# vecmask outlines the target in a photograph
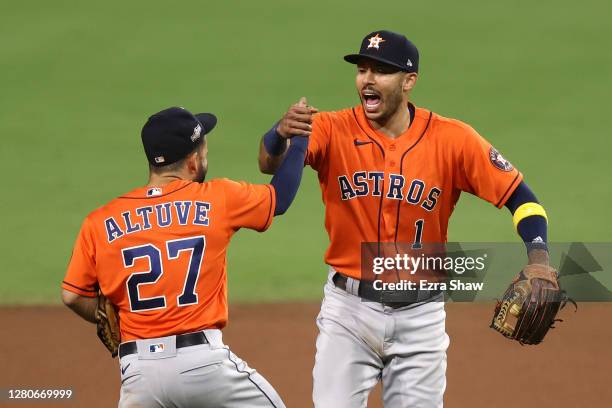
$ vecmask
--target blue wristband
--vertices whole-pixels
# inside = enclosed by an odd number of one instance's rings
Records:
[[[278,156],[284,153],[287,147],[287,140],[278,134],[278,132],[276,131],[278,123],[277,123],[264,135],[263,142],[266,150],[270,155],[274,156]]]

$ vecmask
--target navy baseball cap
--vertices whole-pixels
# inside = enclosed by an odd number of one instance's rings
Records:
[[[359,53],[346,55],[344,58],[349,63],[356,64],[363,58],[375,60],[395,67],[402,71],[418,73],[419,53],[415,45],[404,36],[400,34],[385,30],[379,30],[366,35],[362,41]]]
[[[161,111],[151,116],[142,128],[141,136],[146,156],[150,164],[157,167],[168,165],[176,162],[184,158],[196,148],[206,134],[210,133],[217,123],[217,119],[212,113],[205,113],[193,114],[182,107],[172,107]]]

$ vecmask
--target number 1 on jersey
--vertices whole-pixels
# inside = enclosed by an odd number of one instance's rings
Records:
[[[423,219],[420,219],[415,222],[415,227],[416,229],[414,242],[412,246],[412,249],[421,249],[422,247],[422,237],[423,233],[424,221]]]
[[[150,267],[148,271],[132,273],[126,282],[131,310],[134,312],[166,308],[166,296],[161,296],[142,299],[139,293],[139,286],[143,284],[155,284],[163,274],[163,267],[160,250],[151,244],[141,246],[128,248],[122,250],[124,264],[125,268],[133,266],[136,259],[143,258],[148,258]],[[166,245],[169,260],[177,259],[183,251],[191,251],[189,264],[181,295],[177,297],[177,306],[186,306],[198,303],[198,296],[195,290],[206,245],[205,236],[198,236],[182,239],[167,241]]]

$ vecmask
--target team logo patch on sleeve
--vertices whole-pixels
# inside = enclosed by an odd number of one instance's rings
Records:
[[[503,171],[509,172],[514,169],[513,165],[507,160],[493,147],[491,147],[489,153],[490,160],[493,165],[497,168]]]

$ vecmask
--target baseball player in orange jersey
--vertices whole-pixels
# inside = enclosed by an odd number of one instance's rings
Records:
[[[300,104],[292,106],[279,123],[263,136],[259,158],[260,170],[273,174],[287,150],[287,137],[291,134],[310,135],[305,163],[317,171],[325,207],[325,226],[331,240],[324,257],[330,271],[317,323],[319,331],[314,370],[313,403],[320,408],[365,407],[370,389],[381,379],[385,407],[441,407],[445,388],[446,352],[449,342],[445,329],[445,313],[442,293],[434,291],[413,291],[410,299],[400,302],[389,302],[370,280],[363,279],[360,249],[362,243],[409,243],[417,248],[424,243],[445,243],[447,238],[448,221],[462,191],[476,195],[499,208],[506,206],[512,211],[515,227],[527,245],[529,263],[547,263],[547,215],[523,180],[523,175],[470,126],[458,120],[446,118],[409,102],[409,95],[417,80],[419,56],[416,46],[402,35],[384,30],[370,33],[363,39],[359,53],[345,56],[345,60],[357,66],[356,85],[361,103],[355,107],[334,112],[317,113],[316,109]]]
[[[269,185],[256,185],[224,179],[203,182],[207,171],[207,134],[214,128],[217,119],[211,114],[194,115],[182,108],[169,108],[150,117],[142,131],[142,141],[150,166],[150,177],[147,185],[129,192],[90,213],[82,225],[62,287],[63,301],[84,319],[94,323],[98,288],[119,310],[121,338],[119,349],[121,377],[120,407],[284,407],[283,402],[268,382],[234,354],[222,343],[221,330],[228,320],[226,265],[226,250],[232,235],[242,227],[263,231],[269,227],[274,216],[285,212],[293,199],[301,179],[307,138],[297,137],[285,161]]]

